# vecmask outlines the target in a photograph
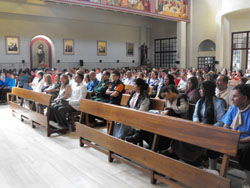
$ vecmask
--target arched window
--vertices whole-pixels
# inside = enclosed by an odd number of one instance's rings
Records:
[[[198,49],[199,52],[204,51],[215,51],[216,50],[216,46],[214,42],[210,40],[205,40],[201,42]]]

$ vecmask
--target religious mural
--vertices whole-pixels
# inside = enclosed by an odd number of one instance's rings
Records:
[[[95,3],[100,3],[102,1],[100,0],[82,0],[85,1]]]
[[[165,18],[169,20],[173,19],[174,20],[178,20],[189,21],[189,8],[191,1],[192,0],[70,0],[70,4],[75,4],[79,5],[80,4],[88,7],[95,7],[112,10],[131,13],[134,14],[145,15],[155,17]],[[51,0],[51,1],[67,3],[68,0]]]
[[[107,4],[110,5],[116,6],[124,8],[134,9],[143,11],[147,11],[150,12],[150,0],[107,0]]]
[[[188,17],[188,0],[158,0],[156,11],[159,14],[174,17],[178,18],[187,19]]]

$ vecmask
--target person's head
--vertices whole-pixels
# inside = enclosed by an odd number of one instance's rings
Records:
[[[203,81],[200,86],[200,93],[201,97],[208,98],[213,98],[211,97],[215,96],[215,92],[216,86],[214,82],[209,80],[205,81]]]
[[[243,77],[241,77],[238,84],[240,85],[245,84],[247,84],[245,83],[249,80],[247,78]]]
[[[88,73],[84,75],[84,81],[85,83],[89,83],[90,82],[90,78],[89,73]]]
[[[97,73],[95,74],[99,74],[101,71],[101,69],[100,68],[96,68],[95,72]]]
[[[120,78],[120,72],[116,70],[114,71],[113,72],[113,76],[112,74],[113,78],[113,79],[115,82],[119,80]]]
[[[135,92],[141,93],[148,92],[149,86],[148,85],[143,79],[139,78],[137,79],[135,79],[133,88]]]
[[[96,79],[96,73],[94,71],[90,71],[89,75],[90,79],[90,80],[95,81]]]
[[[66,74],[62,74],[60,77],[61,84],[64,86],[68,85],[69,83],[69,79],[67,75]]]
[[[188,88],[189,90],[193,90],[198,88],[198,81],[197,77],[190,77],[188,80]]]
[[[15,76],[14,72],[10,72],[10,78],[13,79],[15,78]]]
[[[204,80],[205,79],[201,76],[197,76],[198,81],[198,85],[200,85]]]
[[[152,79],[156,79],[158,75],[157,71],[152,71],[151,76]]]
[[[54,68],[52,69],[53,73],[53,74],[57,74],[58,73],[58,69]]]
[[[172,101],[178,96],[178,91],[174,85],[168,85],[170,86],[165,86],[161,89],[160,93],[162,97],[163,98],[167,100]]]
[[[42,71],[38,71],[37,73],[37,77],[39,80],[43,78],[44,74],[44,72]]]
[[[77,73],[75,77],[75,82],[79,84],[83,81],[84,75],[79,73]]]
[[[237,75],[240,79],[243,75],[243,71],[242,70],[238,70],[237,73]]]
[[[60,79],[61,73],[57,73],[55,77],[55,81],[56,83],[60,82]]]
[[[47,85],[51,85],[52,83],[52,79],[50,74],[46,74],[44,77],[44,80]]]
[[[69,80],[72,80],[72,76],[73,77],[71,73],[67,72],[65,74],[67,75]]]
[[[139,72],[138,74],[138,78],[143,79],[144,79],[144,73],[143,72]]]
[[[184,72],[182,73],[181,74],[181,79],[185,81],[186,81],[187,77],[185,72]]]
[[[9,77],[10,77],[10,73],[12,72],[8,71],[7,72],[6,76]]]
[[[164,79],[164,85],[166,86],[171,85],[175,85],[174,78],[172,75],[173,74],[166,74],[165,78]]]
[[[227,75],[221,74],[217,77],[216,81],[216,85],[217,87],[220,91],[225,91],[223,90],[227,89],[228,82],[228,78]]]
[[[132,76],[132,75],[131,71],[127,71],[126,74],[126,76],[129,80]]]
[[[228,75],[228,70],[225,68],[224,67],[221,73],[224,75]]]
[[[243,109],[250,104],[250,85],[246,84],[242,84],[244,85],[239,85],[234,88],[233,93],[232,99],[233,105],[237,107],[242,110]]]
[[[109,80],[110,76],[110,72],[108,71],[104,71],[102,76],[102,80]]]

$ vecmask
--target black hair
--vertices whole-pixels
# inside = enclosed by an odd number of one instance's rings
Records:
[[[161,89],[160,93],[163,93],[168,92],[169,94],[169,90],[170,90],[175,93],[178,94],[179,94],[179,93],[176,87],[174,86],[176,85],[167,85],[169,86],[165,86]]]
[[[241,84],[243,85],[238,85],[233,89],[236,90],[237,90],[241,96],[247,96],[248,100],[250,100],[250,85],[248,84]]]
[[[197,89],[198,87],[198,81],[197,77],[191,77],[187,80],[190,81],[192,83],[192,87],[191,90]]]
[[[174,85],[175,86],[174,78],[172,74],[167,74],[166,76],[168,77],[169,81],[169,85]]]
[[[120,77],[120,72],[117,70],[116,70],[112,72],[114,73],[113,74]]]
[[[82,81],[84,78],[84,74],[78,73],[77,72],[77,76],[79,76]]]
[[[110,76],[110,72],[109,71],[105,71],[105,74],[108,76]]]
[[[223,77],[223,81],[224,83],[228,83],[228,79],[229,80],[227,75],[221,74],[219,76]]]
[[[215,96],[215,92],[216,86],[214,82],[209,80],[201,83],[201,86],[200,86],[203,91],[203,95],[200,100],[198,107],[198,115],[199,121],[205,123],[210,124],[214,124],[215,122],[214,106],[213,101],[213,97]],[[205,113],[204,118],[202,121],[201,111],[203,104],[204,102],[205,104]]]
[[[37,74],[41,75],[42,78],[44,76],[44,72],[43,71],[39,71]]]
[[[141,94],[146,92],[147,94],[148,92],[149,86],[148,85],[143,79],[139,78],[135,80],[134,83],[140,88],[140,92]]]

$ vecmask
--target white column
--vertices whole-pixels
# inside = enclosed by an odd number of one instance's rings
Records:
[[[187,67],[186,62],[186,49],[187,49],[186,47],[187,43],[186,38],[187,40],[186,27],[186,22],[178,22],[177,25],[177,56],[176,60],[181,62],[180,63],[179,65],[176,65],[181,68],[185,68]]]

